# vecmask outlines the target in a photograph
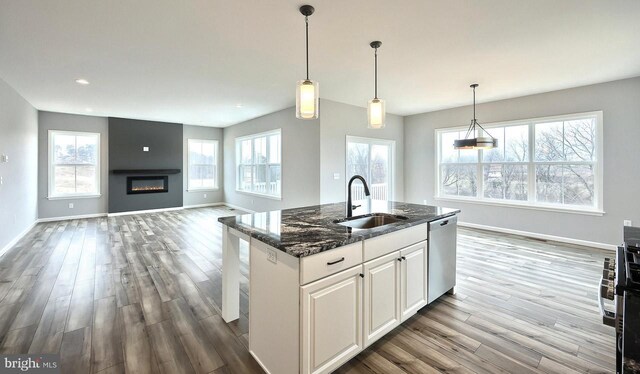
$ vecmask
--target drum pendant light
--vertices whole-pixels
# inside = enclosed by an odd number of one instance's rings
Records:
[[[374,41],[369,44],[374,50],[374,98],[368,102],[367,110],[368,120],[368,128],[375,129],[380,129],[385,127],[385,101],[378,98],[377,93],[377,51],[381,46],[381,41]]]
[[[453,145],[455,149],[490,149],[498,146],[498,140],[490,135],[476,120],[476,110],[475,89],[480,85],[476,84],[469,85],[473,90],[473,118],[464,139],[455,140]],[[485,136],[478,136],[476,133],[476,126],[480,128]],[[473,139],[469,137],[473,135]]]
[[[319,116],[319,83],[316,81],[311,81],[309,78],[309,52],[308,21],[308,17],[312,15],[315,9],[310,5],[304,5],[299,8],[300,13],[305,16],[306,42],[306,79],[297,82],[296,91],[296,117],[300,119],[317,119]]]

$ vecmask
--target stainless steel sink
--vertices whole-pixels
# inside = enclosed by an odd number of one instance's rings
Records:
[[[333,222],[343,226],[344,226],[356,229],[370,229],[406,220],[409,218],[402,216],[383,213],[374,213],[370,214],[337,220]]]

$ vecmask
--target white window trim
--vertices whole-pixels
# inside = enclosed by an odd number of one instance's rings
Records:
[[[284,159],[282,151],[283,145],[281,128],[269,131],[238,137],[236,137],[234,142],[235,150],[235,174],[236,172],[235,181],[235,191],[239,193],[254,196],[276,200],[282,200],[283,187],[284,183],[284,167],[283,163]],[[239,152],[238,144],[245,140],[271,136],[272,135],[280,135],[280,180],[281,182],[279,195],[269,194],[243,190],[239,188],[239,181],[238,168],[240,165],[241,156]]]
[[[94,132],[84,132],[60,130],[48,130],[48,189],[47,200],[59,200],[85,198],[97,198],[101,197],[101,160],[100,156],[101,152],[101,134]],[[61,134],[75,136],[96,136],[97,140],[96,161],[95,165],[96,169],[96,193],[54,194],[53,188],[54,184],[54,169],[55,165],[53,161],[55,158],[53,143],[54,134]]]
[[[347,171],[347,166],[348,144],[351,142],[357,142],[369,144],[386,145],[390,145],[391,147],[390,163],[389,194],[389,201],[395,201],[395,170],[396,148],[396,141],[391,139],[363,137],[347,135],[345,141],[345,161],[344,165],[345,185],[345,192],[348,188]],[[370,180],[366,182],[370,185]]]
[[[197,139],[187,139],[187,192],[195,192],[218,191],[219,189],[219,176],[220,172],[219,167],[219,140],[211,139]],[[191,166],[190,147],[192,142],[209,143],[214,144],[214,155],[215,153],[214,165],[216,170],[215,175],[215,187],[190,187],[191,180],[190,176]]]
[[[492,128],[507,126],[529,125],[529,161],[525,163],[514,162],[514,164],[535,165],[535,144],[532,123],[572,120],[583,118],[596,117],[596,154],[594,186],[594,193],[595,203],[593,207],[585,207],[555,204],[546,204],[533,201],[522,202],[487,198],[483,197],[483,186],[482,173],[479,173],[478,197],[462,197],[442,194],[440,188],[440,161],[441,149],[440,134],[457,130],[466,130],[469,126],[455,126],[435,129],[435,179],[435,194],[434,199],[442,201],[454,201],[483,205],[503,206],[537,210],[553,211],[601,216],[605,214],[603,207],[603,187],[604,183],[603,156],[603,110],[562,115],[541,117],[507,121],[488,123],[482,126],[488,130]],[[528,196],[535,196],[534,184],[536,176],[529,172],[529,192]],[[466,163],[476,165],[480,168],[484,165],[481,153],[479,153],[477,163]],[[495,164],[507,164],[510,162],[495,162]],[[558,162],[563,165],[569,162]]]

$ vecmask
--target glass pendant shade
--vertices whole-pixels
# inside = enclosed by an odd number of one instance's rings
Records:
[[[375,129],[380,129],[385,127],[385,101],[381,99],[375,98],[368,102],[367,112],[368,116],[368,128]]]
[[[299,119],[317,119],[319,116],[319,83],[309,80],[302,80],[297,82],[296,95],[296,117]]]

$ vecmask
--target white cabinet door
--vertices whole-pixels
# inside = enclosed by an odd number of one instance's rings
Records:
[[[427,304],[427,275],[425,271],[428,268],[427,263],[427,242],[423,241],[400,251],[401,260],[401,320],[404,321],[415,313],[419,309]]]
[[[329,373],[363,350],[362,339],[362,264],[301,287],[302,352],[301,372],[306,374],[317,373]]]
[[[364,263],[364,344],[365,348],[390,331],[400,323],[400,263],[399,250],[371,261]]]

